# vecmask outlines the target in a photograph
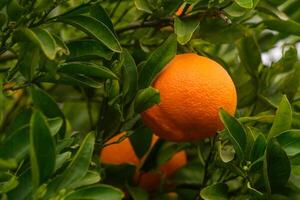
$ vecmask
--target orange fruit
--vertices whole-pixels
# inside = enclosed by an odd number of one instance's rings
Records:
[[[184,5],[185,4],[181,5],[175,13],[176,16],[178,16],[182,15],[184,9]],[[190,5],[187,10],[187,12],[191,11],[192,9],[192,5]]]
[[[144,188],[148,190],[152,190],[156,188],[160,183],[161,179],[165,177],[168,178],[172,176],[174,172],[183,166],[187,163],[187,159],[185,151],[181,151],[176,153],[172,158],[161,166],[160,166],[159,170],[155,171],[145,172],[147,173],[140,172],[136,172],[136,176],[134,177],[134,181],[139,185]],[[100,154],[100,159],[103,163],[108,164],[113,164],[117,165],[122,164],[130,164],[134,165],[139,168],[144,158],[141,160],[137,157],[132,146],[131,147],[130,140],[127,138],[121,142],[116,144],[112,144],[106,147],[104,147]],[[108,141],[107,144],[118,141],[118,139],[126,133],[121,133]],[[152,147],[159,138],[153,134],[152,143]]]
[[[162,165],[160,166],[158,171],[152,171],[144,173],[141,173],[141,174],[139,178],[139,184],[142,188],[146,188],[148,190],[152,190],[159,186],[162,179],[163,178],[169,178],[179,169],[184,166],[187,162],[187,157],[185,151],[181,151],[176,153],[175,153],[172,158]]]
[[[202,139],[215,135],[217,131],[222,129],[223,126],[218,114],[219,109],[223,108],[232,115],[235,113],[237,102],[237,96],[235,87],[231,78],[225,69],[216,62],[208,58],[192,53],[177,55],[165,68],[158,76],[152,86],[160,91],[161,101],[159,104],[148,109],[141,114],[143,122],[156,134],[160,137],[166,140],[177,141],[190,141]]]

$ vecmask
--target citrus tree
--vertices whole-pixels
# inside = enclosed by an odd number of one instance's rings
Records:
[[[107,200],[130,199],[138,200],[157,199],[203,199],[207,200],[238,199],[300,199],[300,64],[297,49],[300,33],[300,4],[297,0],[69,0],[0,0],[0,75],[1,79],[0,110],[0,200],[50,199],[55,200],[103,199]]]

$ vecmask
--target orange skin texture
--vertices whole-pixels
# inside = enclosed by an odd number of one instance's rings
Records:
[[[144,173],[140,172],[137,172],[135,178],[134,176],[134,181],[143,188],[149,190],[153,190],[160,184],[162,177],[170,177],[180,168],[184,166],[187,162],[187,157],[185,151],[180,151],[174,155],[171,159],[164,164],[156,171],[152,171]],[[108,164],[132,164],[138,167],[142,164],[142,160],[139,160],[135,153],[133,148],[130,143],[130,140],[127,138],[121,142],[116,144],[109,145],[103,149],[100,155],[100,159],[103,163]],[[125,133],[122,133],[116,136],[115,136],[108,141],[107,144],[110,143],[115,142]],[[158,139],[157,135],[153,135],[152,142],[151,146],[153,146]]]
[[[222,108],[232,115],[235,113],[237,104],[237,96],[235,87],[231,78],[225,69],[216,62],[208,58],[192,53],[177,55],[164,69],[158,76],[152,86],[160,91],[161,102],[147,110],[141,114],[143,122],[157,135],[165,140],[176,141],[189,141],[200,140],[215,135],[217,131],[223,129],[223,125],[218,114],[220,108]]]
[[[184,7],[182,4],[175,13],[176,16],[181,16],[183,12],[184,8]],[[192,6],[190,5],[187,10],[187,12],[191,11],[192,10]]]

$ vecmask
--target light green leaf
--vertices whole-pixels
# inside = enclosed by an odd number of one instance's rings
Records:
[[[63,73],[72,75],[75,74],[81,74],[86,76],[90,76],[100,78],[105,78],[118,79],[118,77],[109,69],[105,67],[97,65],[98,64],[83,62],[72,62],[68,63],[65,63],[59,66],[58,72],[62,72]]]
[[[89,167],[94,147],[95,139],[94,132],[90,132],[84,139],[79,149],[69,165],[68,166],[60,178],[59,188],[63,188],[67,187],[71,185],[75,182],[81,179],[85,176],[88,171],[88,167]]]
[[[9,169],[13,169],[17,167],[17,162],[16,160],[11,158],[9,159],[4,159],[0,158],[0,170],[4,170],[2,169],[6,170]]]
[[[152,11],[149,3],[148,0],[135,0],[135,5],[137,9],[143,11],[147,13],[152,14]]]
[[[288,130],[281,133],[276,137],[278,142],[279,142],[282,148],[284,149],[288,156],[294,156],[299,153],[300,153],[300,130]]]
[[[217,183],[219,184],[211,185],[201,190],[200,195],[204,200],[217,200],[215,199],[222,200],[227,200],[228,198],[228,186],[226,184],[222,183]]]
[[[158,90],[152,87],[148,87],[148,88],[143,89],[139,91],[135,99],[134,104],[135,112],[139,113],[147,109],[160,102],[160,94]]]
[[[290,19],[289,20],[271,19],[269,20],[267,20],[263,21],[263,22],[267,28],[273,30],[277,31],[281,33],[297,35],[300,36],[300,24],[297,22]]]
[[[253,6],[253,0],[235,0],[236,3],[240,6],[244,8],[251,9]]]
[[[80,189],[73,192],[64,199],[67,200],[81,200],[85,199],[92,200],[97,200],[101,199],[106,200],[122,200],[124,197],[124,195],[122,191],[121,190],[108,185],[97,185],[99,186],[94,186],[83,188]]]
[[[196,30],[200,23],[198,19],[182,19],[182,20],[178,17],[176,17],[174,21],[174,26],[175,32],[177,36],[177,41],[182,45],[186,44],[191,38],[195,30]]]
[[[70,24],[86,33],[105,45],[106,46],[110,49],[115,52],[121,52],[121,47],[116,37],[115,36],[107,26],[103,23],[92,17],[81,15],[77,15],[79,16],[74,16],[63,18],[60,19],[60,21]]]
[[[153,52],[147,60],[142,69],[140,73],[139,82],[139,88],[145,88],[151,85],[157,75],[174,57],[176,55],[177,47],[176,35],[172,33],[169,37],[162,45]]]
[[[68,187],[73,188],[79,188],[79,187],[91,185],[97,183],[101,180],[101,178],[98,172],[94,171],[88,171],[85,176],[81,179],[75,182]]]
[[[56,42],[52,35],[47,31],[43,29],[39,28],[31,28],[33,29],[26,28],[22,28],[17,31],[15,36],[17,40],[26,41],[30,41],[36,45],[40,47],[40,48],[44,53],[48,59],[52,60],[55,59],[56,53],[58,49],[57,48]]]
[[[55,171],[61,168],[63,164],[67,162],[70,158],[72,153],[68,151],[66,152],[65,152],[56,156],[56,163],[55,168],[54,172]]]
[[[222,121],[228,133],[229,139],[230,139],[233,146],[237,155],[241,162],[244,158],[245,154],[244,150],[246,149],[247,141],[247,136],[245,131],[243,127],[236,118],[235,118],[230,115],[223,109],[221,109],[219,113],[221,121]]]
[[[268,134],[268,140],[272,138],[273,137],[275,137],[282,132],[287,130],[291,128],[292,118],[292,109],[290,104],[286,96],[284,95],[280,103],[276,112],[276,113],[272,127]]]
[[[54,140],[52,138],[50,130],[46,121],[44,117],[41,112],[37,111],[33,113],[30,123],[30,152],[31,164],[33,183],[34,187],[38,187],[41,184],[48,180],[54,171],[55,165],[55,157],[56,157]]]
[[[259,72],[259,67],[261,63],[261,57],[259,47],[253,34],[251,34],[242,38],[237,42],[237,46],[239,53],[239,58],[240,56],[242,66],[244,67],[251,76],[257,77]]]

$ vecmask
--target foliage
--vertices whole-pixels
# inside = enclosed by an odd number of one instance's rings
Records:
[[[135,199],[173,199],[174,191],[179,199],[300,199],[300,101],[299,83],[300,67],[296,45],[299,41],[300,31],[300,3],[296,0],[125,0],[1,0],[0,5],[0,73],[1,79],[0,110],[0,191],[1,199],[67,199],[123,199],[125,193]],[[215,137],[192,143],[177,144],[161,140],[147,155],[145,147],[149,147],[149,131],[141,122],[139,113],[159,102],[159,92],[150,86],[154,78],[176,53],[193,52],[212,58],[223,65],[233,78],[238,92],[238,110],[235,117],[228,115],[224,110],[220,110],[220,117],[226,128]],[[104,166],[98,156],[106,141],[122,131],[127,131],[137,155],[147,157],[140,170],[145,171],[153,170],[165,162],[176,152],[184,148],[189,154],[189,164],[165,182],[177,187],[161,187],[149,194],[132,182],[134,171],[133,166]],[[262,55],[280,43],[283,54],[281,58],[268,64],[262,61]],[[176,17],[175,12],[180,6],[184,7],[182,14]],[[143,132],[148,135],[142,137]]]

